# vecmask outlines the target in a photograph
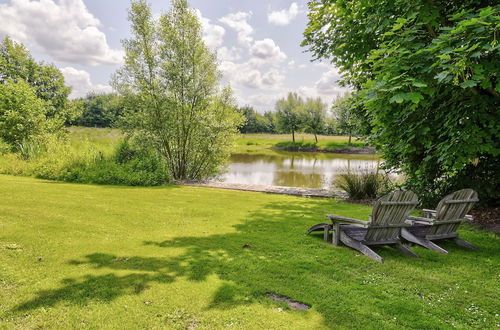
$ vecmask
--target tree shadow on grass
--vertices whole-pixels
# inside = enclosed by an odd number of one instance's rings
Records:
[[[83,259],[69,261],[71,265],[87,264],[99,269],[136,271],[133,275],[120,276],[111,274],[64,280],[60,289],[39,291],[35,299],[18,306],[16,310],[29,310],[44,306],[52,306],[61,301],[67,301],[76,304],[85,304],[92,300],[109,302],[123,295],[139,294],[152,283],[168,284],[180,278],[198,282],[207,280],[208,276],[215,275],[223,281],[208,305],[208,309],[229,309],[249,303],[269,301],[266,296],[270,291],[309,305],[322,314],[327,326],[346,326],[362,322],[380,322],[384,320],[392,320],[394,315],[409,315],[406,326],[431,327],[441,322],[439,316],[428,315],[433,307],[418,298],[420,288],[423,282],[412,277],[428,273],[428,277],[433,281],[426,290],[433,290],[435,285],[441,286],[450,281],[467,282],[468,278],[449,278],[450,270],[459,268],[463,271],[465,259],[468,267],[482,269],[494,253],[498,253],[498,240],[485,244],[484,249],[479,251],[468,251],[458,248],[450,248],[450,256],[425,251],[431,260],[409,258],[393,248],[377,248],[377,252],[387,260],[384,264],[378,263],[344,246],[336,247],[322,242],[322,236],[307,236],[303,233],[311,225],[321,221],[322,211],[330,202],[311,199],[311,203],[271,203],[247,215],[243,222],[233,226],[235,232],[205,236],[185,236],[163,241],[144,241],[144,245],[156,249],[181,249],[183,254],[173,257],[116,256],[112,254],[98,253],[87,255]],[[201,231],[206,229],[186,228]]]
[[[120,296],[124,295],[139,294],[150,286],[147,284],[152,282],[163,283],[171,283],[173,278],[165,274],[131,274],[123,276],[119,276],[114,274],[98,275],[86,275],[78,279],[66,279],[62,281],[62,288],[51,290],[44,290],[37,292],[37,297],[16,307],[13,311],[25,311],[35,309],[41,307],[51,307],[62,301],[66,301],[78,305],[85,305],[91,301],[98,301],[106,303],[110,302]]]

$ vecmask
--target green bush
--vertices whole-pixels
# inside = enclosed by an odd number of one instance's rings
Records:
[[[0,156],[8,154],[12,152],[12,146],[6,142],[1,138],[0,139]]]
[[[167,169],[152,149],[143,147],[131,139],[126,139],[120,143],[114,152],[110,154],[104,154],[87,141],[80,141],[77,148],[73,147],[64,137],[48,136],[41,142],[25,142],[17,154],[6,155],[0,158],[0,173],[18,175],[32,176],[44,179],[82,183],[140,186],[156,186],[171,182]]]
[[[391,191],[394,187],[388,175],[384,173],[381,173],[377,170],[365,170],[360,173],[356,173],[348,172],[338,175],[335,180],[334,185],[346,191],[350,199],[357,200],[370,199],[374,199]]]

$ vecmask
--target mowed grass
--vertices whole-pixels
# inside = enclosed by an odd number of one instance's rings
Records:
[[[71,145],[77,148],[84,143],[89,142],[97,149],[106,154],[112,152],[124,135],[119,129],[111,128],[104,128],[82,127],[74,126],[68,128]],[[238,134],[230,151],[237,152],[266,152],[266,149],[280,149],[281,145],[292,144],[292,136],[289,134]],[[348,144],[348,136],[327,136],[319,135],[318,138],[317,148],[325,150],[330,150],[341,149],[350,147]],[[296,133],[296,144],[307,145],[315,145],[314,134]],[[355,137],[352,137],[352,147],[364,147],[364,142]]]
[[[292,138],[291,134],[241,134],[236,138],[234,149],[237,150],[247,150],[251,151],[257,149],[276,148],[287,143],[292,144]],[[348,136],[327,136],[319,135],[318,138],[317,148],[325,150],[330,150],[341,149],[349,147],[348,142]],[[299,133],[295,135],[295,140],[297,144],[306,145],[311,145],[315,144],[314,134]],[[354,137],[352,139],[352,147],[364,147],[364,142]]]
[[[380,264],[344,246],[338,247],[323,243],[321,234],[307,237],[304,232],[311,225],[324,220],[322,215],[329,213],[367,219],[370,207],[325,199],[311,199],[279,195],[177,186],[145,188],[67,184],[22,177],[0,175],[0,328],[110,328],[140,329],[144,328],[217,329],[229,327],[251,329],[388,328],[495,328],[499,323],[500,238],[492,233],[465,227],[460,231],[462,236],[480,247],[479,251],[466,250],[450,243],[442,244],[451,254],[442,255],[419,248],[413,249],[421,258],[410,258],[391,248],[376,248],[387,262]],[[312,305],[308,311],[296,311],[266,297],[270,291]]]

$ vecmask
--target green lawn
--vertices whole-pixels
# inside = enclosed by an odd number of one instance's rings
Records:
[[[68,127],[71,144],[77,147],[86,141],[91,142],[95,147],[104,152],[110,152],[117,144],[119,140],[123,135],[118,129],[106,128],[78,127]],[[291,143],[292,138],[290,134],[239,134],[236,139],[232,151],[236,152],[249,151],[265,151],[267,149],[275,148],[281,144],[286,143]],[[325,136],[319,135],[317,147],[321,149],[330,150],[348,148],[348,136]],[[314,144],[314,135],[309,134],[300,133],[296,135],[296,143],[310,144]],[[365,144],[353,136],[352,141],[352,147],[361,147]]]
[[[237,138],[233,149],[238,150],[249,150],[249,151],[257,149],[276,148],[283,144],[287,143],[291,144],[292,137],[291,134],[240,134]],[[348,136],[325,136],[319,135],[317,146],[319,149],[330,150],[341,149],[349,147],[348,142]],[[295,135],[296,143],[299,144],[315,144],[314,135],[310,134],[301,133]],[[352,141],[352,147],[361,147],[365,144],[353,136]]]
[[[481,251],[471,251],[449,244],[443,245],[451,254],[442,255],[419,248],[414,249],[422,258],[409,258],[390,248],[376,249],[387,261],[380,264],[346,247],[336,247],[323,243],[320,236],[304,236],[304,230],[321,220],[326,212],[353,217],[367,218],[369,207],[324,199],[314,199],[193,187],[142,188],[69,184],[12,176],[0,176],[0,328],[179,328],[305,329],[310,328],[495,328],[499,323],[500,238],[491,233],[467,227],[461,231],[462,236],[480,247]],[[309,311],[295,311],[266,297],[269,291],[312,305]]]

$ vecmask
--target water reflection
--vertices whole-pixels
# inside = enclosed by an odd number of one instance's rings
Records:
[[[376,168],[380,165],[381,159],[376,155],[353,155],[341,154],[276,152],[276,153],[261,154],[245,153],[232,154],[227,172],[220,177],[221,181],[235,183],[269,185],[301,187],[316,188],[328,187],[336,174],[349,170],[355,172],[372,168]]]

